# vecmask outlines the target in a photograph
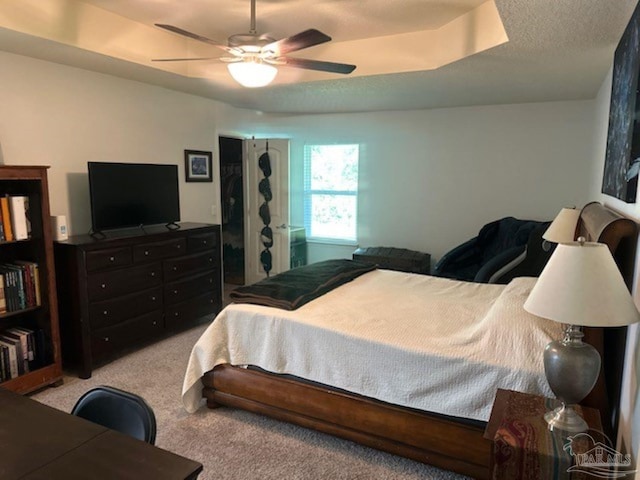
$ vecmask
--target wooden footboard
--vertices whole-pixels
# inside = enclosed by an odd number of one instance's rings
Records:
[[[258,413],[353,441],[371,447],[476,478],[488,480],[491,442],[483,438],[484,426],[481,422],[456,421],[452,418],[397,406],[310,383],[296,381],[279,375],[227,365],[220,365],[203,376],[203,394],[210,408],[225,405]]]

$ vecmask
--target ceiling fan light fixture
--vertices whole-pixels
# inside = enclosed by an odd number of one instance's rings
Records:
[[[252,59],[228,64],[227,67],[232,77],[241,85],[248,88],[264,87],[272,82],[276,76],[278,71],[276,67],[262,62],[260,59]]]

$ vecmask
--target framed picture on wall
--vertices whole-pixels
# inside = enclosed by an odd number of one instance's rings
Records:
[[[185,178],[187,182],[212,182],[212,152],[192,150],[185,150]]]
[[[638,86],[640,67],[640,6],[637,6],[630,20],[616,49],[614,58],[613,73],[606,155],[602,186],[602,193],[615,197],[627,203],[635,203],[638,184],[638,173],[640,169],[640,118],[637,111],[640,106],[640,90]]]

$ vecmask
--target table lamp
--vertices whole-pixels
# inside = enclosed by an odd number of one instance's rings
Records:
[[[554,243],[562,243],[573,242],[575,239],[575,234],[580,214],[580,210],[573,208],[563,208],[558,214],[542,236],[543,239]]]
[[[640,321],[640,315],[606,244],[585,242],[581,236],[577,242],[559,244],[541,274],[524,305],[525,310],[535,315],[561,323],[566,324],[564,339],[548,343],[544,352],[544,367],[547,380],[552,391],[561,402],[561,406],[545,414],[545,418],[551,430],[557,429],[572,432],[582,432],[588,430],[587,424],[572,407],[586,397],[596,383],[600,370],[601,360],[598,351],[592,346],[582,342],[582,326],[599,327],[613,327],[626,325]]]

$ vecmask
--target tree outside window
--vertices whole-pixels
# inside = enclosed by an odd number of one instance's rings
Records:
[[[312,239],[353,242],[357,242],[357,205],[359,145],[355,144],[348,145],[305,145],[304,150],[305,163],[304,168],[305,179],[304,192],[304,215],[308,238]]]

